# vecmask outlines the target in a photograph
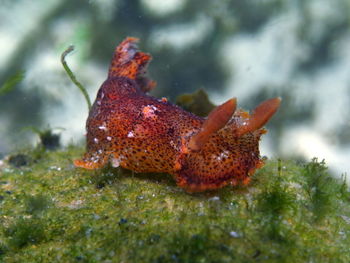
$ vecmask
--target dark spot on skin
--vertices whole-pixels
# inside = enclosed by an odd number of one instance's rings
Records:
[[[175,130],[174,129],[173,127],[170,127],[167,132],[168,135],[171,136],[173,135]]]

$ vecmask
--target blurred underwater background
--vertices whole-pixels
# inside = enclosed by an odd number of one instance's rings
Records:
[[[149,67],[149,76],[159,83],[152,94],[158,97],[168,97],[173,103],[178,95],[204,89],[214,103],[218,104],[237,96],[239,107],[251,110],[262,101],[280,95],[283,100],[280,110],[267,126],[269,132],[262,140],[261,154],[269,157],[290,158],[309,160],[313,157],[324,159],[334,174],[339,176],[350,171],[350,14],[350,0],[251,0],[247,1],[233,0],[212,1],[208,0],[52,0],[41,1],[19,0],[0,0],[0,156],[35,143],[37,135],[26,130],[29,125],[38,129],[65,128],[60,132],[63,144],[84,143],[85,123],[88,113],[84,98],[65,73],[60,61],[61,54],[72,43],[76,51],[67,57],[67,61],[80,82],[86,87],[93,101],[99,87],[105,79],[115,46],[127,36],[140,37],[139,49],[152,55],[153,59]]]

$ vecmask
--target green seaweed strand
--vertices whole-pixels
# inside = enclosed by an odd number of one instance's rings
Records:
[[[88,105],[88,109],[90,112],[91,106],[91,101],[89,96],[86,90],[83,86],[76,78],[74,74],[70,69],[66,62],[65,57],[74,50],[74,46],[72,45],[71,45],[62,53],[61,58],[61,62],[66,72],[72,81],[79,89],[82,93]]]

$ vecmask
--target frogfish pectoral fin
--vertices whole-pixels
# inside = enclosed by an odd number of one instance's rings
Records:
[[[279,107],[281,102],[281,98],[280,97],[276,97],[265,101],[263,102],[255,108],[253,112],[244,123],[244,124],[239,127],[236,134],[237,136],[241,136],[249,132],[252,132],[259,129],[263,127],[275,113]]]
[[[183,172],[178,172],[175,176],[176,182],[179,187],[183,188],[186,192],[191,193],[200,192],[208,190],[214,190],[222,187],[229,184],[231,180],[219,180],[216,182],[207,182],[204,180],[196,180],[195,182],[190,179],[188,175],[181,173]]]
[[[197,151],[201,149],[204,144],[208,141],[211,135],[225,126],[230,120],[236,109],[237,103],[236,98],[232,98],[221,105],[212,110],[203,124],[201,130],[197,134],[193,135],[189,141],[188,146],[189,150],[193,151]]]
[[[101,156],[89,156],[85,155],[83,159],[75,160],[74,161],[74,165],[77,167],[88,169],[90,170],[97,169],[104,167],[108,160],[108,156],[107,155]]]

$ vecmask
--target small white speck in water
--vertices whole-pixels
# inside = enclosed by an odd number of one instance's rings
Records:
[[[100,141],[96,138],[93,139],[96,144]]]
[[[109,142],[110,140],[111,142],[112,138],[111,136],[107,136],[106,138]]]
[[[212,201],[219,201],[220,199],[220,197],[216,196],[210,198],[207,200]]]
[[[99,215],[95,214],[93,216],[95,220],[97,220],[101,218]]]
[[[86,237],[90,237],[92,232],[92,230],[93,229],[90,228],[86,229],[85,233]]]
[[[60,171],[63,169],[61,167],[55,166],[50,166],[49,169],[52,170]]]
[[[350,217],[344,216],[346,215],[341,215],[341,218],[348,224],[350,224]]]
[[[230,234],[231,237],[238,238],[239,236],[239,234],[237,232],[233,231],[231,231]]]
[[[78,209],[82,207],[84,202],[82,201],[84,200],[75,200],[71,202],[68,206],[68,208],[73,209]]]

